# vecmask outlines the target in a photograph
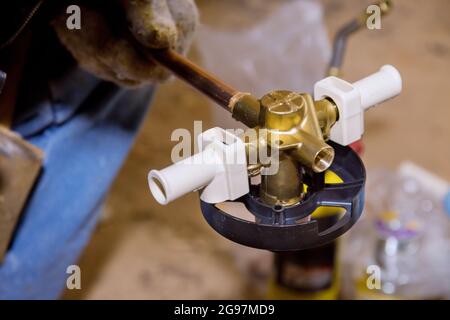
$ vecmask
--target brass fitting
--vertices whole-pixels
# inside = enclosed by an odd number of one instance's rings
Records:
[[[261,105],[264,111],[264,126],[269,132],[270,136],[268,142],[272,148],[277,148],[281,151],[289,153],[291,157],[298,161],[304,166],[311,169],[315,172],[323,172],[330,166],[334,158],[334,150],[324,141],[324,133],[321,128],[315,104],[312,98],[309,94],[300,94],[288,91],[274,91],[264,96],[261,100]],[[330,105],[325,102],[319,104],[321,113],[321,119],[326,130],[335,123],[331,120],[336,119],[336,111],[330,107]],[[327,112],[330,112],[331,116],[327,116]]]
[[[320,100],[314,102],[316,111],[317,117],[319,121],[319,125],[322,131],[325,142],[329,139],[331,128],[339,119],[339,114],[338,109],[335,103],[329,98],[324,99]]]
[[[303,193],[302,172],[297,161],[286,154],[282,153],[279,158],[278,169],[277,173],[274,175],[263,175],[261,180],[260,189],[260,198],[265,204],[287,206],[296,204],[302,199]]]

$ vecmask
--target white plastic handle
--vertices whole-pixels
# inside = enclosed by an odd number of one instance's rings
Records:
[[[161,170],[150,170],[148,177],[148,181],[151,193],[159,203],[165,205],[174,200],[192,191],[200,190],[202,200],[208,203],[218,203],[230,200],[234,200],[249,192],[249,187],[247,173],[247,167],[245,145],[239,137],[221,128],[212,128],[202,133],[198,138],[202,151],[188,158],[174,164]]]
[[[402,90],[402,79],[398,70],[391,65],[384,65],[379,71],[354,83],[353,86],[359,91],[361,99],[361,106],[366,109],[379,104],[400,94]]]
[[[398,70],[394,67],[390,65],[384,65],[379,71],[368,76],[352,84],[346,81],[336,77],[329,77],[320,81],[315,84],[314,94],[316,101],[326,97],[331,98],[335,103],[339,111],[339,119],[332,128],[330,137],[334,141],[344,145],[348,145],[360,139],[364,132],[364,111],[373,106],[375,106],[400,94],[402,90],[402,79]]]

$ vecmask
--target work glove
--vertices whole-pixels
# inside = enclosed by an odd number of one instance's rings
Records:
[[[91,1],[87,0],[78,4],[81,9],[81,29],[68,30],[66,23],[70,15],[64,12],[59,15],[51,22],[60,40],[82,67],[100,78],[127,86],[136,86],[147,83],[151,83],[166,80],[171,74],[151,60],[137,48],[136,43],[140,43],[139,47],[156,49],[171,48],[182,54],[186,54],[192,40],[198,21],[198,12],[194,0],[111,0]]]

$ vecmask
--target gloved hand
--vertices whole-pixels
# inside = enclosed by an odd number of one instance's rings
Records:
[[[80,2],[81,14],[81,30],[69,30],[66,25],[66,21],[69,15],[65,13],[60,14],[52,23],[60,40],[82,67],[99,77],[123,85],[132,86],[166,80],[171,74],[144,56],[130,40],[130,36],[147,48],[171,48],[185,55],[191,43],[198,21],[198,13],[194,0],[113,0],[91,1],[86,0]]]

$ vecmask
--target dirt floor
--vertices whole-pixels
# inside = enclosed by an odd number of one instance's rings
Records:
[[[106,299],[136,299],[253,298],[264,297],[264,288],[270,273],[271,255],[265,252],[241,247],[222,238],[209,228],[199,212],[197,194],[189,195],[165,207],[158,205],[149,195],[146,178],[149,168],[159,168],[169,164],[171,151],[174,143],[170,141],[170,134],[176,128],[192,129],[194,120],[204,120],[204,129],[213,125],[209,101],[178,80],[159,87],[149,114],[130,155],[112,189],[106,205],[104,216],[79,263],[82,271],[82,290],[67,292],[65,298]],[[365,152],[364,160],[368,168],[379,167],[395,168],[402,160],[411,160],[450,181],[450,88],[448,78],[450,70],[450,2],[446,0],[397,0],[392,15],[383,19],[383,29],[378,31],[364,31],[351,38],[344,68],[344,78],[352,82],[388,63],[395,65],[403,74],[404,90],[401,96],[366,116]],[[349,0],[323,0],[325,22],[330,33],[359,12],[367,1]],[[235,1],[198,0],[205,22],[217,23],[225,15],[234,16]],[[200,63],[194,48],[192,57]],[[257,2],[248,0],[249,8]]]

